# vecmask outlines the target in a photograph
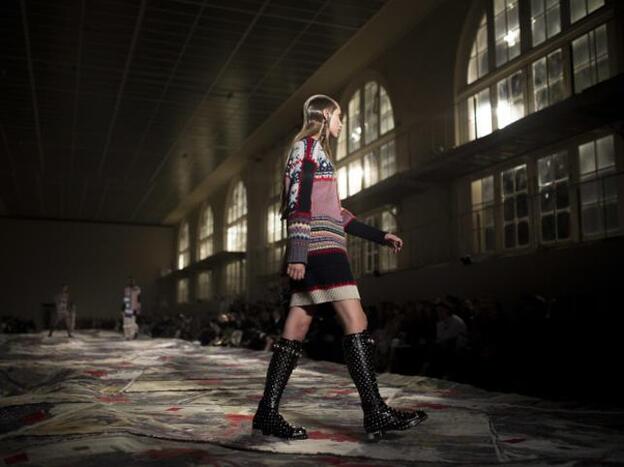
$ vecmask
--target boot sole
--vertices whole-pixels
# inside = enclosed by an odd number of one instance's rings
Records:
[[[308,439],[307,433],[305,436],[297,437],[282,437],[272,433],[268,431],[264,431],[261,429],[257,428],[253,428],[252,431],[252,435],[261,436],[268,436],[276,438],[280,440],[287,440],[285,441],[294,440],[303,440]]]
[[[377,441],[382,439],[384,435],[388,432],[395,431],[404,431],[408,429],[412,428],[418,425],[427,419],[428,417],[426,414],[424,417],[415,419],[409,422],[403,426],[395,427],[368,433],[367,434],[368,439],[372,441]]]

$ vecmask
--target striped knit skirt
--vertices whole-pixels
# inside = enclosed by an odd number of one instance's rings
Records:
[[[325,251],[320,250],[309,252],[304,278],[297,281],[290,279],[290,287],[291,293],[290,306],[303,306],[349,299],[360,299],[357,285],[353,277],[346,251],[338,249]]]

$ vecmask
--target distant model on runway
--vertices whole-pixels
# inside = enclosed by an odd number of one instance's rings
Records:
[[[68,284],[63,284],[61,290],[55,297],[55,314],[50,325],[48,337],[52,337],[54,331],[61,321],[65,321],[68,337],[73,337],[72,333],[75,321],[75,306],[70,296]]]
[[[141,290],[139,286],[135,284],[133,277],[129,276],[127,285],[124,289],[122,307],[123,329],[124,337],[128,340],[136,338],[138,334],[138,326],[136,320],[137,315],[139,315],[141,311],[141,302],[140,300]]]
[[[287,219],[288,245],[286,256],[286,273],[290,278],[291,295],[289,312],[281,338],[274,344],[274,352],[268,368],[264,392],[252,424],[253,430],[287,439],[307,439],[305,427],[290,425],[279,413],[279,402],[284,389],[302,351],[302,344],[311,323],[316,305],[331,302],[345,330],[343,345],[345,361],[359,394],[364,417],[364,427],[370,439],[379,438],[385,432],[413,427],[428,417],[423,411],[400,411],[387,406],[379,394],[374,367],[374,342],[367,331],[367,318],[361,306],[357,285],[353,278],[346,251],[346,234],[353,235],[390,247],[397,254],[404,242],[394,234],[379,230],[360,221],[341,205],[329,141],[330,136],[337,137],[342,129],[341,110],[337,102],[326,95],[314,95],[306,101],[303,108],[304,120],[302,128],[294,139],[284,170],[284,184],[282,192],[282,220]]]

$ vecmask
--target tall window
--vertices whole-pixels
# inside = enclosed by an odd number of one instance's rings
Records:
[[[496,53],[496,65],[500,66],[520,55],[520,26],[518,6],[518,0],[494,0],[494,25]]]
[[[238,181],[234,187],[229,202],[227,209],[227,223],[226,229],[227,246],[226,244],[227,251],[246,251],[247,231],[247,197],[245,188],[242,181]]]
[[[532,45],[536,46],[559,33],[561,30],[560,0],[531,0],[531,18],[532,40]]]
[[[487,25],[486,15],[483,15],[471,50],[468,68],[467,83],[470,84],[487,74],[489,70],[489,63]]]
[[[604,0],[570,0],[570,19],[572,23],[573,23],[583,18],[602,7],[605,3]]]
[[[199,300],[206,301],[212,299],[213,295],[213,273],[210,269],[209,271],[201,271],[197,276],[197,299]]]
[[[606,236],[619,230],[618,213],[618,198],[617,191],[614,140],[613,134],[579,146],[580,200],[581,209],[582,231],[584,237]]]
[[[391,249],[372,242],[366,241],[354,236],[347,237],[351,268],[354,276],[358,276],[362,274],[369,274],[376,271],[383,272],[394,270],[397,268],[397,255],[391,251]],[[396,207],[390,207],[373,214],[361,217],[362,221],[373,226],[389,232],[397,232],[397,221],[396,219],[397,211]]]
[[[563,99],[565,95],[565,89],[563,75],[562,49],[558,49],[544,57],[537,60],[532,64],[533,96],[534,100],[534,110],[538,111],[551,105]]]
[[[570,216],[569,173],[566,152],[560,152],[538,159],[537,163],[538,173],[538,181],[541,241],[545,243],[568,239],[570,238]]]
[[[495,250],[495,226],[494,203],[494,176],[489,176],[473,181],[471,184],[472,226],[473,252],[477,254]]]
[[[396,173],[397,167],[394,140],[385,138],[378,142],[381,137],[394,129],[394,119],[392,105],[386,90],[377,81],[369,81],[354,93],[348,103],[348,113],[344,128],[347,130],[342,132],[337,143],[337,176],[339,184],[339,191],[341,199],[354,195],[363,189],[367,188]],[[346,132],[349,136],[343,136]]]
[[[615,8],[604,7],[602,24],[587,32],[587,23],[577,20],[608,4],[602,0],[487,0],[479,25],[475,31],[469,57],[460,59],[467,63],[466,80],[455,97],[457,124],[457,143],[462,144],[489,135],[495,129],[500,129],[532,112],[539,111],[567,98],[572,91],[578,93],[611,77],[612,71],[608,48],[608,38],[613,32]],[[498,77],[496,84],[481,78],[491,71],[488,67],[488,57],[490,64],[495,61]],[[562,20],[562,15],[570,7],[572,22]],[[553,51],[552,39],[567,42]],[[523,34],[532,36],[530,41],[520,40]],[[521,60],[523,54],[531,54],[531,60]],[[487,37],[489,30],[494,32],[494,41]],[[520,30],[526,25],[527,31]]]
[[[610,74],[608,56],[607,29],[606,25],[603,25],[581,36],[573,41],[572,45],[574,76],[574,88],[576,93],[580,93],[585,89],[609,78]]]
[[[521,70],[502,80],[497,83],[497,107],[496,112],[498,128],[502,128],[524,117],[525,111],[523,85],[523,72]]]
[[[189,226],[188,222],[184,221],[179,227],[178,238],[178,269],[182,269],[186,267],[190,264],[190,247],[189,230]]]
[[[214,218],[212,209],[209,205],[205,205],[200,212],[198,230],[198,259],[203,260],[214,253],[213,241],[214,231]]]
[[[226,294],[231,297],[240,295],[245,291],[246,273],[246,260],[242,259],[237,261],[232,262],[226,265],[226,288]]]
[[[529,227],[529,202],[527,176],[527,165],[524,164],[508,170],[503,171],[501,175],[502,198],[503,206],[504,236],[504,242],[505,248],[513,248],[527,246],[530,240]]]
[[[188,279],[184,278],[178,280],[177,284],[176,295],[176,300],[178,304],[182,304],[189,303],[189,294]]]

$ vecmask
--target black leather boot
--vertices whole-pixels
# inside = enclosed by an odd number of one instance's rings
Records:
[[[279,413],[279,403],[286,384],[302,353],[302,342],[281,338],[273,346],[274,352],[268,368],[263,398],[260,402],[252,423],[252,429],[265,435],[272,435],[287,439],[308,439],[307,433],[304,427],[290,425]]]
[[[427,418],[427,414],[423,411],[399,411],[388,406],[380,396],[376,379],[374,364],[374,341],[366,331],[343,336],[343,346],[345,361],[359,394],[364,415],[364,427],[370,439],[377,439],[382,437],[385,432],[395,430],[404,430],[415,426]]]

